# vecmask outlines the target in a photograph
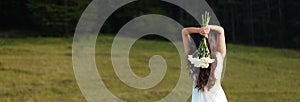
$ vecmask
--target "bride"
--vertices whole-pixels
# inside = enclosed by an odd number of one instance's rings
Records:
[[[205,37],[206,41],[207,44],[208,42],[208,49],[210,52],[210,56],[215,60],[213,63],[209,64],[208,68],[198,68],[194,67],[191,63],[187,63],[189,64],[190,73],[193,80],[193,84],[192,97],[191,101],[194,102],[227,102],[227,99],[223,90],[221,86],[221,76],[223,68],[223,61],[225,57],[226,53],[226,48],[225,41],[224,30],[222,27],[215,25],[207,25],[209,26],[198,28],[194,27],[190,27],[182,29],[182,37],[185,51],[186,55],[192,54],[190,53],[193,51],[189,51],[193,48],[191,47],[190,46],[190,41],[194,41],[196,46],[199,46],[199,39],[197,39],[191,40],[191,36],[195,34],[195,33],[201,37]],[[215,35],[210,35],[210,30],[214,31],[218,34]],[[212,39],[216,38],[216,40]]]

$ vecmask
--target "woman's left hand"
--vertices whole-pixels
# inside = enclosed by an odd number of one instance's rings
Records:
[[[208,37],[208,35],[210,31],[210,27],[201,27],[199,30],[199,34],[204,36],[207,37]]]

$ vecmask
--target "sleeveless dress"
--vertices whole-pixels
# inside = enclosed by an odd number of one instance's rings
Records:
[[[215,70],[215,75],[216,81],[214,86],[208,91],[206,87],[204,89],[206,90],[202,91],[197,89],[199,88],[195,88],[195,83],[193,84],[192,97],[191,102],[227,102],[227,99],[225,94],[221,85],[221,76],[223,68],[223,60],[220,53],[218,51],[216,54],[217,66]]]

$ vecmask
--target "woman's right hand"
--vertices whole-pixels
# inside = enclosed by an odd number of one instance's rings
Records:
[[[199,34],[206,37],[207,39],[208,37],[208,35],[210,31],[210,27],[206,26],[208,27],[201,27],[199,30]]]

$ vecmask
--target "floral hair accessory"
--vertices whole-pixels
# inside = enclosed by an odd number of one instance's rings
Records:
[[[216,60],[210,58],[210,52],[207,45],[206,40],[206,39],[207,38],[203,37],[199,44],[198,51],[192,55],[188,55],[188,59],[191,63],[192,64],[196,67],[199,68],[208,68],[210,63],[212,63]],[[210,17],[208,12],[205,12],[205,15],[202,15],[202,26],[208,26],[208,24],[210,20],[211,16]]]

